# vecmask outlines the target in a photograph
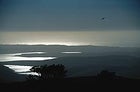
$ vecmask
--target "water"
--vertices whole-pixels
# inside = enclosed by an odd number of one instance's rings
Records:
[[[56,57],[26,57],[20,56],[24,54],[24,55],[27,54],[25,55],[36,54],[44,54],[47,52],[23,52],[25,53],[20,53],[6,54],[0,54],[0,62],[4,62],[17,61],[40,61],[47,60],[56,59]],[[37,73],[33,72],[30,71],[30,70],[33,66],[18,65],[3,65],[9,68],[10,69],[11,69],[15,72],[19,74],[30,75],[39,75]],[[70,54],[79,54],[83,52],[61,52],[59,53]]]
[[[30,69],[34,66],[30,66],[16,65],[3,65],[13,70],[14,71],[19,74],[32,75],[38,75],[38,74],[34,72],[30,72]]]
[[[69,72],[68,71],[68,76],[80,76],[96,74],[100,72],[102,70],[107,69],[107,70],[116,72],[119,76],[126,76],[134,78],[140,78],[140,73],[139,75],[140,67],[140,62],[139,64],[140,58],[136,56],[139,56],[140,50],[139,48],[120,48],[96,47],[90,48],[92,47],[85,48],[75,47],[71,47],[68,49],[63,47],[61,48],[56,47],[58,48],[53,47],[52,49],[45,47],[47,48],[41,47],[44,49],[43,50],[39,47],[40,50],[38,50],[36,46],[36,48],[33,48],[34,46],[31,47],[35,50],[34,51],[33,53],[30,49],[30,47],[27,52],[19,53],[14,53],[12,51],[8,53],[12,53],[13,54],[0,54],[0,63],[9,68],[13,70],[17,73],[20,74],[29,75],[29,74],[33,75],[37,75],[37,73],[31,72],[30,71],[31,67],[35,65],[40,65],[49,64],[47,65],[54,64],[62,64],[66,66],[66,68]],[[23,52],[19,50],[18,50],[15,52]],[[52,62],[50,61],[46,61],[48,60],[52,60]],[[18,61],[16,62],[11,62],[13,61]],[[45,52],[40,52],[43,51],[44,51]],[[51,57],[54,56],[56,57]],[[34,61],[36,62],[31,62]]]
[[[69,54],[79,54],[83,52],[62,52],[60,53]]]
[[[26,54],[42,54],[46,52],[24,52],[26,53],[21,53],[7,54],[0,54],[0,62],[4,62],[15,61],[24,61],[22,60],[27,61],[27,60],[30,61],[40,61],[53,59],[57,58],[55,57],[24,57],[19,55]]]
[[[28,54],[43,54],[46,52],[23,52],[25,53],[21,53],[7,54],[0,54],[0,62],[4,62],[17,61],[40,61],[54,59],[57,57],[23,57],[19,55]],[[33,66],[29,66],[17,65],[3,65],[11,69],[17,73],[20,74],[31,75],[29,74],[34,75],[38,75],[38,74],[34,72],[30,72],[30,70],[32,67]]]

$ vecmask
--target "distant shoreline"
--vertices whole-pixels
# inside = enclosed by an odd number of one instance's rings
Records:
[[[96,45],[66,45],[52,44],[0,44],[0,46],[60,46],[73,47],[108,47],[112,48],[110,47],[115,48],[140,48],[140,47],[134,46],[129,46],[131,47],[127,46],[110,46]]]

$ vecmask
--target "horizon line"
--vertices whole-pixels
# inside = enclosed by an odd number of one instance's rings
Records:
[[[0,45],[4,45],[11,46],[9,45],[13,46],[11,45],[16,46],[16,45],[19,46],[23,45],[26,46],[76,46],[74,47],[79,46],[87,46],[100,47],[115,47],[128,48],[140,48],[140,47],[136,47],[135,45],[135,47],[131,46],[107,46],[99,45],[85,44],[79,44],[81,45],[75,44],[71,45],[67,44],[31,44],[21,43],[19,44],[0,44]]]

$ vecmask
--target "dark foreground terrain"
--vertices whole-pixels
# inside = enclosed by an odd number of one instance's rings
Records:
[[[117,78],[112,80],[108,79],[98,79],[97,77],[93,76],[94,77],[90,76],[92,77],[85,77],[69,78],[57,79],[39,80],[31,80],[23,82],[10,83],[6,84],[0,84],[0,88],[1,92],[86,92],[103,91],[107,92],[108,91],[115,92],[113,91],[122,92],[126,92],[128,90],[130,92],[140,92],[140,87],[139,89],[140,81],[139,79],[130,79],[121,77],[117,77]]]

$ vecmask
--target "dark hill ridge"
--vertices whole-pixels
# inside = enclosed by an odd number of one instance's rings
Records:
[[[21,81],[25,80],[25,77],[24,79],[25,76],[22,76],[16,73],[12,70],[2,65],[0,65],[0,83],[10,82]]]
[[[1,90],[4,90],[4,92],[10,92],[8,91],[17,92],[49,92],[87,92],[102,91],[113,91],[111,92],[118,91],[125,91],[127,90],[136,92],[135,91],[135,90],[139,91],[140,80],[136,79],[130,79],[122,77],[118,77],[117,79],[113,80],[98,80],[96,76],[89,76],[87,77],[75,77],[71,78],[57,79],[52,79],[40,81],[32,81],[20,82],[8,84],[1,84]]]

